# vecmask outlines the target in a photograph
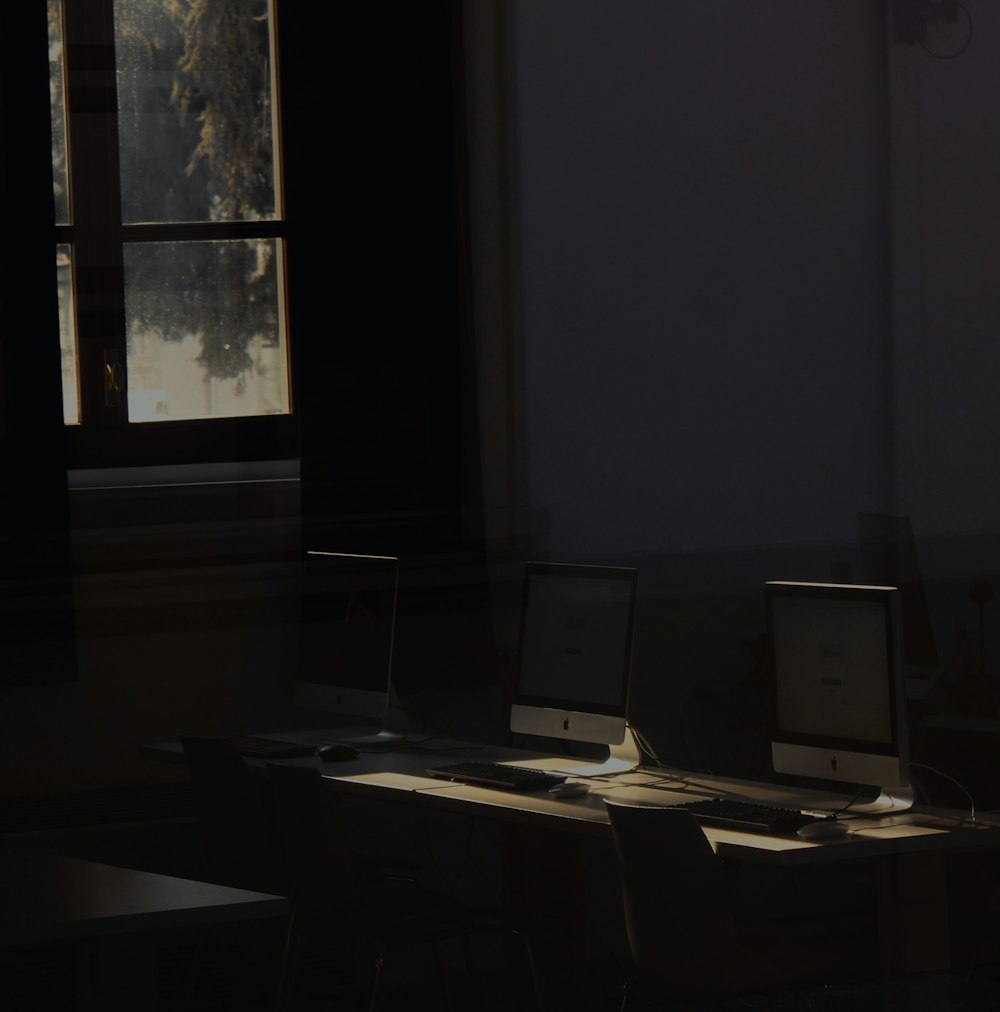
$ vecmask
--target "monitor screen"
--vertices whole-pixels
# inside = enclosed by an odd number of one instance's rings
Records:
[[[601,744],[619,744],[624,740],[635,604],[637,571],[629,568],[541,563],[528,563],[525,568],[517,687],[511,713],[511,729],[519,732]]]
[[[298,667],[293,701],[298,705],[361,717],[379,718],[385,715],[389,696],[398,576],[398,559],[392,557],[309,551],[304,560]]]
[[[908,784],[905,731],[902,706],[900,594],[896,588],[854,585],[770,582],[765,587],[774,699],[773,764],[776,771],[852,783],[888,787]]]

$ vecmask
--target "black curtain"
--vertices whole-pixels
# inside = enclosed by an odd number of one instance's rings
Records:
[[[314,530],[332,518],[406,511],[450,516],[453,536],[462,493],[463,420],[461,416],[461,301],[458,277],[458,143],[451,3],[436,1],[401,5],[283,5],[280,10],[284,143],[289,241],[290,310],[296,368],[296,410],[300,416],[303,514]]]
[[[70,566],[69,517],[64,429],[62,415],[58,306],[55,276],[46,4],[30,3],[13,5],[4,15],[5,54],[0,63],[0,481],[0,682],[8,684],[48,683],[76,678],[76,671]]]

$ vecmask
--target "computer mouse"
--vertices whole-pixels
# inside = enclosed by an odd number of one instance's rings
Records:
[[[329,762],[347,761],[357,758],[359,754],[357,750],[348,745],[340,743],[331,743],[317,747],[316,755],[322,760],[320,761]]]
[[[823,840],[834,839],[846,835],[849,831],[846,824],[831,818],[826,818],[804,824],[796,832],[798,837],[809,840]]]
[[[586,783],[575,781],[564,781],[549,788],[548,792],[552,795],[558,798],[566,798],[578,796],[589,793],[590,787]]]

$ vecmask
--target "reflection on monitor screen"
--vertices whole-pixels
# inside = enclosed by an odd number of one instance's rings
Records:
[[[511,729],[516,732],[600,744],[619,745],[625,738],[629,672],[634,618],[637,571],[629,568],[538,563],[528,563],[525,570],[517,689],[511,711]]]
[[[775,728],[771,739],[774,771],[827,780],[888,788],[903,788],[909,784],[902,688],[902,644],[899,591],[891,587],[781,582],[769,582],[765,587],[775,706]]]
[[[389,695],[399,561],[394,557],[372,556],[310,551],[305,554],[298,662],[293,701],[301,706],[359,717],[382,718],[386,712]]]

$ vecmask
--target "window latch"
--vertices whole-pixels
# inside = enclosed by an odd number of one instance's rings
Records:
[[[104,369],[105,403],[108,407],[119,407],[121,393],[124,387],[124,371],[118,359],[118,350],[114,348],[105,348],[104,353]]]

